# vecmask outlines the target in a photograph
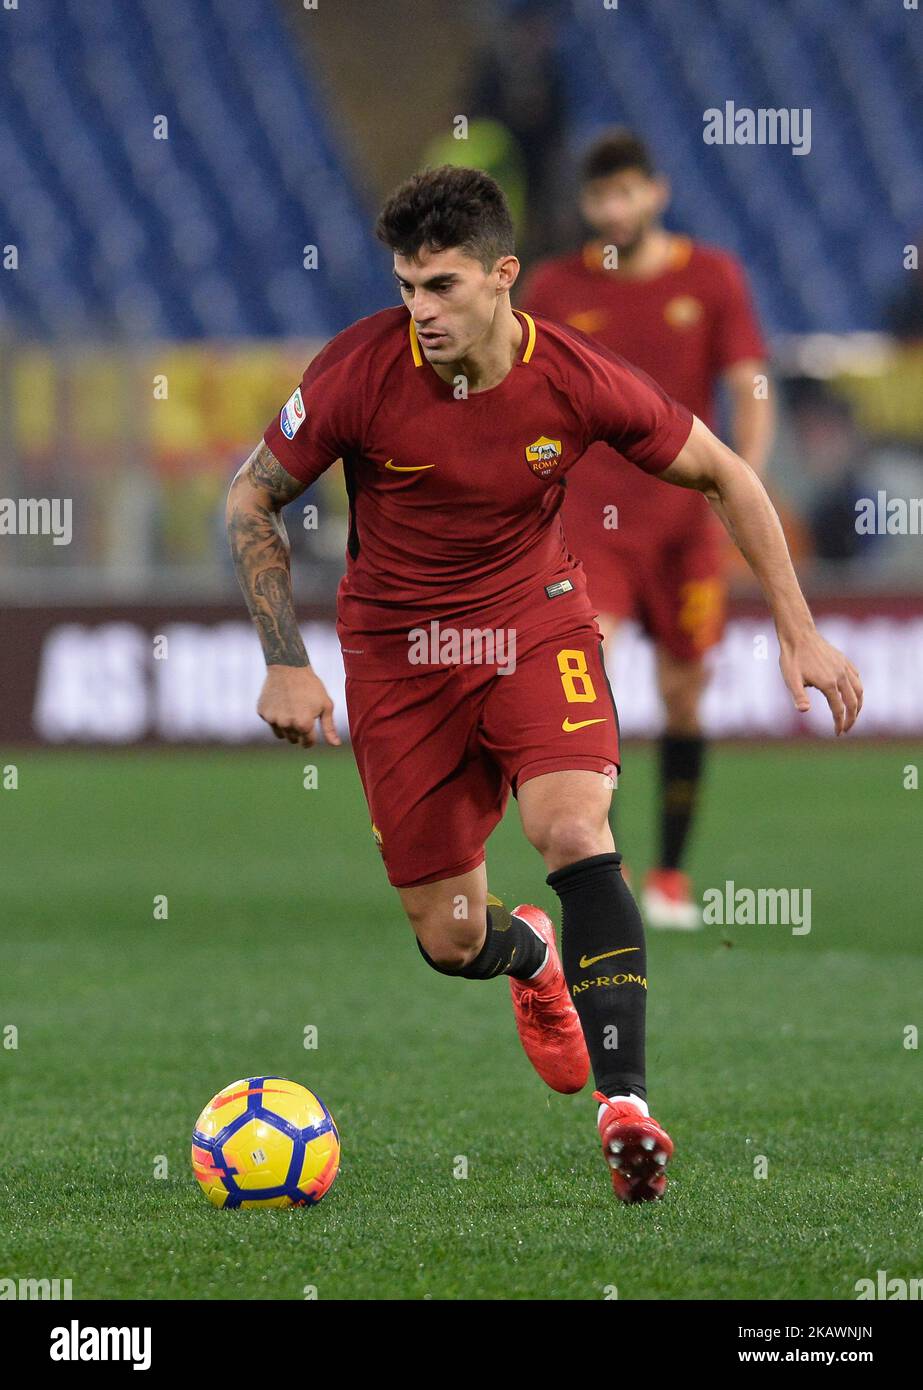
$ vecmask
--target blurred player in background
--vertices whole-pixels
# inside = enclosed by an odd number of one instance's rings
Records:
[[[668,180],[656,170],[644,144],[629,131],[618,129],[601,137],[585,154],[581,170],[580,211],[597,236],[576,253],[540,262],[528,275],[518,301],[522,306],[585,332],[644,371],[713,429],[716,423],[716,390],[723,381],[729,393],[731,444],[758,474],[763,471],[772,440],[773,410],[766,392],[766,352],[742,268],[732,255],[667,231],[660,222],[671,196]],[[706,655],[722,636],[726,594],[723,575],[724,535],[702,494],[668,486],[639,470],[615,464],[611,447],[596,442],[569,479],[563,517],[569,548],[583,561],[603,637],[611,638],[621,620],[636,617],[656,646],[657,677],[666,719],[660,745],[661,805],[660,859],[643,884],[642,905],[649,925],[689,929],[701,926],[701,914],[681,864],[695,809],[704,760],[701,705],[708,678]]]

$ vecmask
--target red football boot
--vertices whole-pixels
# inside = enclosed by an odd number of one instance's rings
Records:
[[[533,905],[519,905],[510,914],[526,922],[548,946],[548,958],[540,974],[528,981],[510,977],[510,988],[518,1032],[525,1051],[535,1069],[548,1086],[561,1093],[576,1093],[584,1087],[589,1077],[590,1063],[578,1015],[571,1000],[556,946],[554,924],[542,910]]]
[[[667,1179],[664,1169],[673,1152],[673,1142],[654,1117],[647,1117],[630,1101],[611,1100],[600,1092],[593,1092],[594,1098],[607,1107],[601,1114],[598,1126],[605,1157],[610,1167],[614,1192],[619,1199],[629,1204],[662,1198],[667,1185]]]
[[[680,870],[655,868],[649,871],[643,883],[640,904],[645,924],[651,928],[682,930],[700,930],[703,926],[702,911],[694,896],[690,877]]]

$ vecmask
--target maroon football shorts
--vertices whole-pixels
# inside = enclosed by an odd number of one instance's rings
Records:
[[[504,814],[509,794],[533,777],[560,770],[584,769],[612,775],[619,767],[618,720],[595,623],[589,620],[542,641],[518,658],[510,674],[498,674],[497,665],[463,664],[391,680],[346,680],[346,698],[353,749],[388,878],[395,887],[409,887],[457,876],[477,867],[485,858],[485,842]]]
[[[720,641],[725,627],[727,589],[721,540],[691,535],[686,539],[658,546],[644,546],[620,543],[607,549],[585,546],[580,553],[587,575],[588,592],[600,617],[636,618],[649,637],[679,661],[695,661]]]

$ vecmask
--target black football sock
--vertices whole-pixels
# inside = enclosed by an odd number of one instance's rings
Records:
[[[674,869],[679,868],[695,810],[699,786],[702,773],[706,743],[702,735],[678,736],[666,734],[660,740],[660,770],[662,807],[660,868]]]
[[[429,965],[440,973],[471,979],[485,979],[504,974],[520,979],[530,978],[542,967],[547,951],[546,945],[525,921],[513,916],[501,905],[492,903],[487,909],[487,930],[484,943],[477,957],[462,969],[447,969],[435,963],[418,941],[419,950]]]
[[[562,902],[562,962],[566,981],[582,1026],[597,1088],[608,1096],[631,1093],[646,1100],[645,1069],[646,952],[641,917],[633,896],[620,875],[621,854],[612,852],[592,856],[552,872],[546,879]]]

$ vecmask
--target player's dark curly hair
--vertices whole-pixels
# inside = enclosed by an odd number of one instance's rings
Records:
[[[629,169],[639,170],[649,178],[655,175],[655,167],[650,152],[641,139],[626,127],[615,127],[602,134],[584,151],[580,166],[580,182],[584,183]]]
[[[390,196],[381,211],[375,227],[375,235],[393,251],[407,258],[414,258],[424,246],[435,251],[459,248],[489,271],[500,257],[514,254],[514,228],[506,198],[499,184],[485,172],[471,168],[446,165],[415,174],[399,186]]]

